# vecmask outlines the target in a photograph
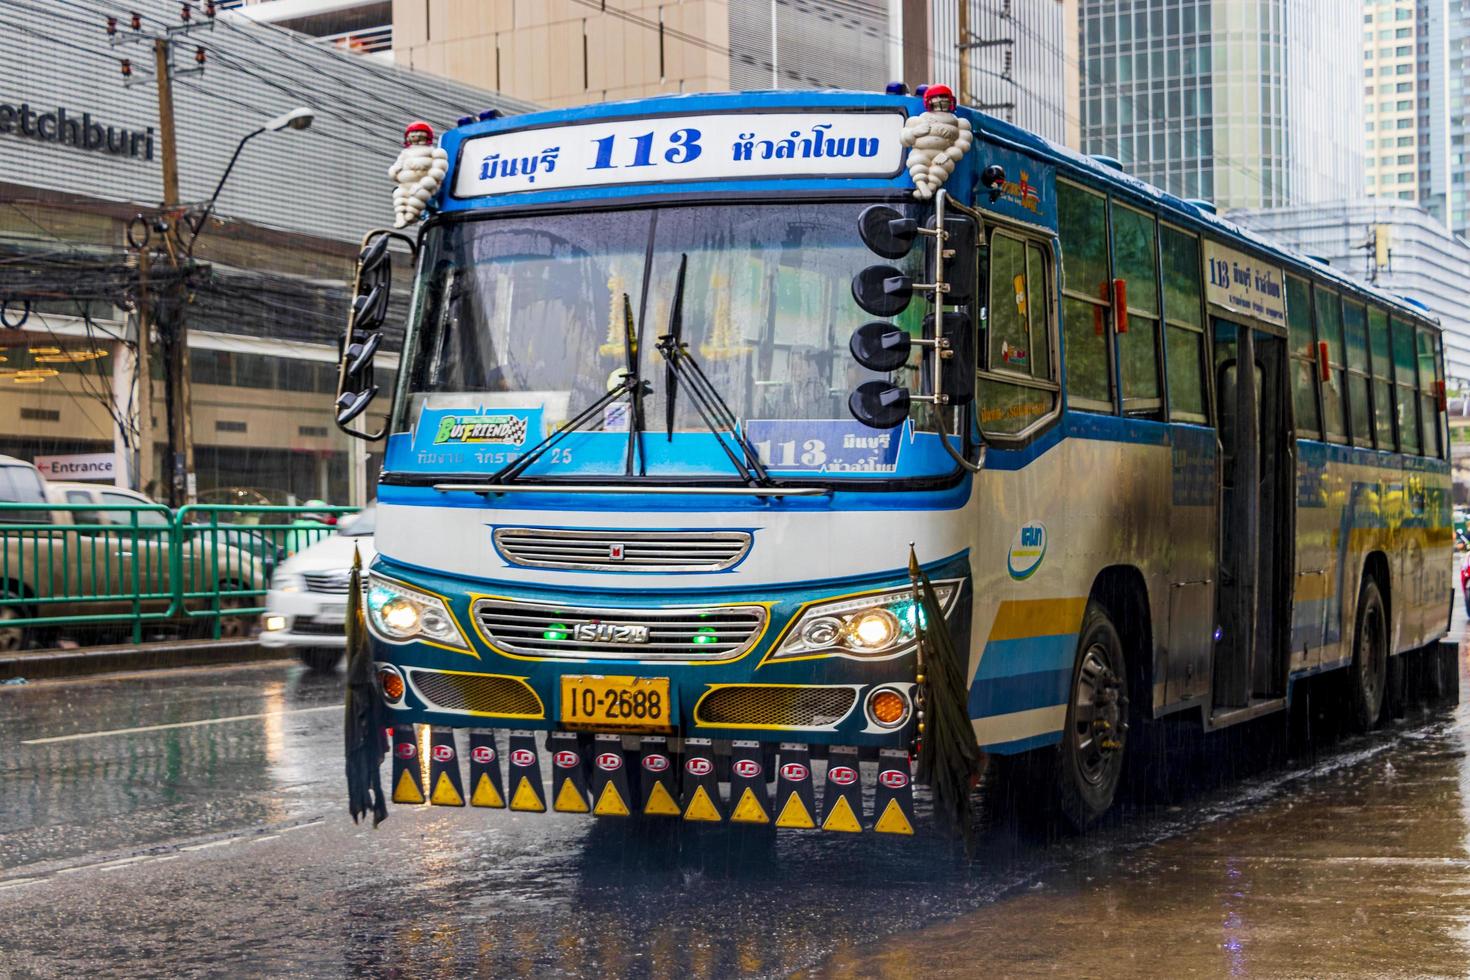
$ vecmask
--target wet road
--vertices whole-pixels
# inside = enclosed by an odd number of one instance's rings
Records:
[[[277,665],[211,671],[191,670],[0,689],[0,976],[257,974],[319,976],[591,975],[667,977],[1060,975],[1463,976],[1470,972],[1470,711],[1418,712],[1366,738],[1318,736],[1289,759],[1267,750],[1281,729],[1260,727],[1194,745],[1179,767],[1204,754],[1228,777],[1184,780],[1167,803],[1129,802],[1108,826],[1082,839],[1042,832],[1023,806],[998,805],[972,859],[944,841],[666,826],[652,835],[580,816],[398,807],[378,831],[354,826],[346,815],[341,773],[339,682]]]

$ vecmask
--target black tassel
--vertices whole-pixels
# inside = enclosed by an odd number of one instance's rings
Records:
[[[971,830],[970,794],[980,775],[981,759],[968,712],[965,665],[950,636],[942,607],[928,577],[921,571],[911,547],[910,570],[920,614],[915,618],[918,643],[919,727],[916,780],[931,787],[935,801],[935,812],[961,834],[968,847]]]
[[[381,784],[380,769],[388,748],[386,730],[388,723],[386,708],[375,680],[362,603],[362,572],[360,555],[354,548],[354,559],[350,579],[346,620],[347,668],[344,727],[349,809],[355,823],[371,809],[374,828],[387,817],[386,799]]]

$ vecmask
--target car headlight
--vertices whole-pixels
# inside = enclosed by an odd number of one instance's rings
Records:
[[[277,591],[286,592],[295,592],[302,591],[306,586],[302,575],[284,568],[278,568],[271,577],[270,588]]]
[[[771,659],[820,656],[885,657],[904,653],[914,647],[921,609],[914,603],[912,589],[906,587],[885,592],[810,604],[787,632]],[[934,582],[935,595],[947,617],[959,590],[959,581]]]
[[[394,581],[381,578],[370,575],[366,598],[367,619],[374,632],[386,639],[395,642],[423,640],[465,650],[469,648],[443,600]]]

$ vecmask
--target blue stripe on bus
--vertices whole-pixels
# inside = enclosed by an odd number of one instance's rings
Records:
[[[751,495],[651,494],[639,492],[639,484],[630,484],[628,493],[582,493],[560,494],[543,492],[484,495],[466,491],[440,492],[431,487],[379,484],[378,503],[407,506],[534,511],[612,511],[621,513],[662,512],[703,513],[745,512],[766,513],[860,511],[932,511],[960,509],[968,502],[974,481],[965,477],[952,487],[936,492],[886,492],[856,488],[823,495],[804,497],[763,498]],[[645,485],[657,485],[659,480],[650,478]],[[472,483],[474,478],[458,478]]]
[[[1067,702],[1070,687],[1072,671],[1069,666],[1063,669],[1045,670],[975,682],[971,689],[969,708],[971,717],[976,719],[1056,706]]]
[[[975,678],[976,682],[992,679],[1065,668],[1069,669],[1075,656],[1077,632],[1066,634],[990,641],[986,644]]]

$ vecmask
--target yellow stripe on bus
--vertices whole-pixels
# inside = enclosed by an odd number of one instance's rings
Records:
[[[1025,600],[1008,600],[1001,602],[987,640],[994,641],[1076,633],[1079,628],[1087,600],[1086,596],[1080,597]]]

